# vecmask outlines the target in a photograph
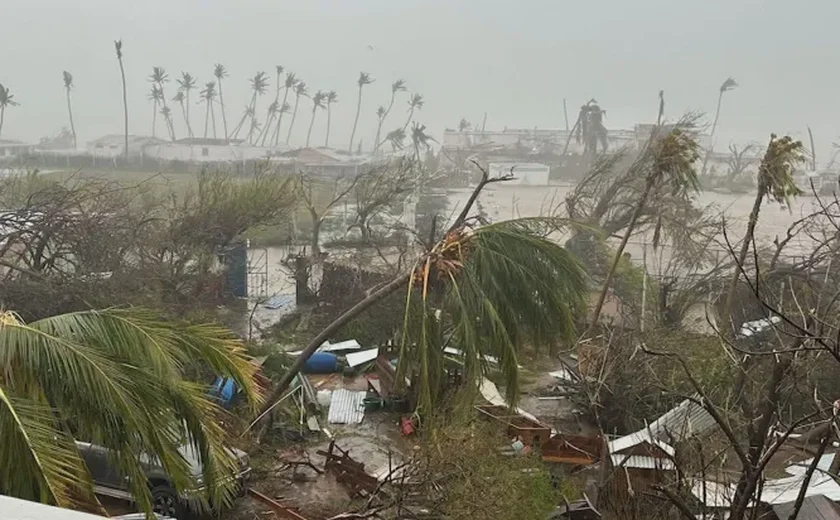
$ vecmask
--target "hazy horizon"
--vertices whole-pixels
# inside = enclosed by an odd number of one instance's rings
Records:
[[[262,70],[270,76],[270,89],[259,101],[257,113],[261,122],[274,95],[274,65],[281,65],[304,80],[310,90],[338,90],[339,103],[333,106],[331,145],[346,148],[356,106],[358,72],[368,71],[376,81],[365,88],[358,135],[369,149],[376,129],[376,107],[389,104],[391,82],[403,77],[410,91],[422,94],[427,104],[414,116],[438,140],[445,127],[456,127],[462,117],[479,126],[486,111],[488,128],[564,128],[562,99],[566,97],[571,125],[580,105],[594,96],[607,112],[607,128],[626,128],[655,119],[659,90],[665,90],[667,117],[674,119],[689,109],[702,111],[713,118],[719,85],[730,75],[741,85],[725,95],[715,143],[721,151],[731,142],[766,141],[770,132],[787,133],[807,140],[806,124],[814,130],[819,163],[827,162],[838,133],[830,122],[840,116],[840,100],[832,93],[839,73],[828,67],[840,54],[831,22],[840,18],[840,3],[813,0],[806,17],[779,0],[710,1],[693,5],[656,0],[604,1],[597,6],[535,0],[514,3],[495,0],[425,1],[285,1],[252,0],[236,4],[219,0],[148,1],[144,3],[92,0],[76,5],[54,0],[6,0],[2,25],[8,51],[0,62],[0,82],[10,89],[21,106],[7,108],[2,138],[32,141],[68,125],[61,72],[66,69],[74,75],[73,108],[80,145],[105,134],[122,132],[122,93],[113,40],[123,39],[132,134],[151,134],[152,104],[146,99],[152,66],[163,66],[172,78],[166,90],[167,101],[175,94],[180,71],[188,71],[199,80],[190,109],[194,134],[203,136],[204,106],[195,103],[203,83],[212,79],[213,64],[222,62],[230,73],[224,84],[229,129],[236,124],[250,95],[247,79]],[[312,102],[302,98],[291,144],[304,144]],[[400,93],[382,133],[405,122],[408,93]],[[320,112],[313,131],[312,145],[323,145],[326,116]],[[177,136],[187,136],[180,112],[171,101]],[[217,110],[217,125],[221,135],[222,121]],[[161,123],[157,135],[166,134]]]

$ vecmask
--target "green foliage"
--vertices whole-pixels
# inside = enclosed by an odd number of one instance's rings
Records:
[[[187,374],[198,369],[233,378],[253,406],[258,398],[253,380],[254,367],[245,357],[242,345],[221,327],[210,325],[190,325],[161,321],[155,314],[141,310],[70,313],[25,324],[9,312],[0,316],[0,428],[0,493],[67,507],[95,504],[91,481],[72,439],[85,439],[112,450],[114,464],[128,479],[131,491],[142,511],[151,512],[151,497],[138,454],[145,453],[157,456],[179,492],[196,487],[190,468],[177,449],[188,442],[204,462],[203,481],[210,484],[202,498],[217,504],[228,504],[234,496],[233,481],[224,482],[237,468],[224,448],[230,441],[229,434],[216,420],[225,414],[207,395],[207,386],[187,379]]]
[[[790,207],[790,201],[795,196],[801,195],[802,191],[797,187],[793,180],[793,176],[796,166],[805,162],[804,150],[801,141],[794,141],[789,135],[779,138],[773,133],[759,168],[758,177],[758,184],[759,192],[781,204]]]

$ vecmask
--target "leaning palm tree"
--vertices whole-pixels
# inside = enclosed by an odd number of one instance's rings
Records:
[[[178,90],[171,100],[175,102],[180,106],[182,115],[189,132],[191,138],[195,136],[192,133],[191,125],[188,123],[187,109],[185,105],[185,95],[182,90]]]
[[[308,344],[277,384],[260,417],[271,409],[298,371],[325,340],[330,338],[346,324],[397,291],[405,291],[404,319],[397,371],[398,384],[402,385],[405,376],[411,376],[411,390],[417,395],[418,412],[430,415],[447,396],[444,390],[446,347],[454,347],[462,352],[463,381],[454,398],[466,405],[474,398],[491,367],[487,356],[495,357],[511,404],[517,400],[519,387],[517,360],[526,344],[540,346],[553,344],[562,339],[574,340],[574,315],[583,309],[587,283],[583,269],[572,254],[548,237],[563,223],[555,219],[523,219],[478,227],[478,220],[471,218],[470,212],[483,187],[497,179],[489,179],[485,170],[482,180],[449,230],[416,259],[412,267],[377,289],[331,323]]]
[[[639,217],[646,206],[649,197],[656,187],[667,183],[675,193],[685,194],[697,191],[699,187],[694,164],[699,158],[699,147],[694,136],[686,130],[690,123],[678,124],[664,136],[659,136],[656,129],[652,134],[648,143],[632,167],[644,175],[644,186],[621,242],[615,252],[612,263],[605,277],[600,294],[590,319],[589,327],[582,338],[588,338],[596,327],[614,276],[623,257],[624,250],[634,230]]]
[[[194,89],[196,85],[196,79],[186,72],[182,72],[182,76],[177,81],[179,85],[179,92],[183,92],[185,96],[185,115],[184,113],[186,124],[188,129],[189,137],[195,137],[191,126],[189,117],[190,95],[190,91]]]
[[[152,72],[149,77],[148,81],[157,86],[160,91],[160,97],[159,102],[162,107],[167,109],[165,113],[161,112],[164,116],[165,124],[171,139],[173,142],[175,139],[175,134],[171,116],[171,112],[168,108],[165,95],[164,85],[169,82],[169,76],[163,68],[155,65]]]
[[[299,104],[300,97],[307,96],[307,88],[305,82],[299,80],[294,87],[295,97],[295,101],[292,113],[292,117],[288,131],[286,141],[285,141],[288,146],[290,139],[293,129]]]
[[[117,57],[121,74],[123,98],[124,118],[124,156],[127,161],[129,152],[128,140],[129,132],[127,92],[127,88],[123,61],[122,44],[122,40],[117,40],[114,42]],[[0,125],[1,130],[2,125]]]
[[[254,132],[259,125],[256,119],[256,105],[258,96],[262,96],[265,92],[268,86],[268,77],[266,73],[261,71],[257,73],[254,77],[249,79],[251,85],[252,97],[249,105],[251,117],[251,124],[249,130],[248,136],[246,140],[251,144]]]
[[[219,100],[223,121],[223,126],[225,138],[229,138],[226,115],[225,105],[223,95],[222,79],[228,76],[225,68],[221,63],[216,63],[214,69],[214,75],[217,79],[219,96]]]
[[[204,138],[207,138],[209,125],[208,124],[212,117],[213,133],[213,138],[217,139],[214,104],[216,96],[216,83],[212,81],[206,83],[204,89],[200,92],[201,102],[206,103],[205,119]]]
[[[376,139],[374,143],[374,152],[376,152],[381,134],[382,125],[389,114],[394,104],[397,92],[406,91],[405,81],[403,79],[399,79],[392,83],[392,95],[387,109],[380,107],[384,111],[380,116],[379,111],[377,111],[378,119],[378,123],[376,135]]]
[[[74,121],[71,102],[70,92],[73,87],[73,77],[71,73],[67,71],[63,71],[63,78],[66,95],[66,99],[69,118],[73,140],[74,150],[77,146],[77,135],[75,129]]]
[[[762,203],[765,197],[790,208],[792,198],[802,193],[794,181],[793,177],[796,167],[807,160],[802,143],[787,136],[779,138],[772,133],[768,146],[760,164],[757,179],[758,188],[752,209],[750,213],[746,230],[737,259],[736,268],[730,281],[721,317],[722,321],[721,330],[727,335],[732,333],[731,309],[741,272],[741,268],[745,263],[749,248],[752,243]]]
[[[253,119],[255,115],[253,109],[249,106],[245,106],[243,115],[233,130],[231,136],[228,136],[228,139],[237,139],[239,133],[243,127],[246,120],[249,119]]]
[[[393,130],[387,134],[381,143],[379,143],[380,146],[386,142],[391,145],[392,151],[401,150],[404,148],[404,143],[406,136],[406,131],[402,128],[398,128]]]
[[[353,151],[353,144],[361,110],[362,98],[362,93],[364,86],[369,84],[374,81],[368,73],[364,72],[361,72],[357,81],[358,89],[357,109],[351,134],[348,150],[351,154]]]
[[[723,93],[734,89],[739,86],[733,78],[729,77],[720,85],[719,94],[713,125],[709,137],[709,147],[705,154],[703,164],[701,171],[701,174],[705,175],[708,161],[710,155],[713,151],[713,141],[720,114]]]
[[[422,109],[424,105],[424,100],[422,95],[414,93],[411,97],[408,102],[409,107],[408,112],[408,117],[404,125],[403,124],[403,129],[406,130],[411,122],[414,114],[416,110]]]
[[[312,98],[313,105],[312,110],[311,118],[306,140],[306,147],[309,147],[312,129],[313,127],[316,114],[316,110],[324,108],[324,101],[326,94],[319,90]]]
[[[0,494],[72,508],[102,508],[94,495],[94,485],[73,438],[84,439],[105,448],[112,455],[109,462],[120,470],[138,507],[150,516],[162,497],[143,473],[146,455],[159,461],[179,493],[202,489],[194,498],[205,503],[229,504],[234,496],[236,464],[227,450],[232,435],[217,420],[225,413],[208,394],[204,385],[190,379],[196,373],[204,372],[232,378],[251,406],[257,398],[253,366],[246,357],[243,344],[224,328],[213,325],[190,326],[164,321],[154,314],[143,310],[80,311],[24,324],[15,313],[0,311],[0,437]],[[196,482],[182,453],[185,448],[202,458],[202,482]]]
[[[387,109],[382,106],[378,107],[376,112],[377,120],[377,130],[375,135],[374,146],[373,150],[375,154],[378,149],[378,144],[380,141],[381,134],[381,130],[384,119],[387,114]]]
[[[162,91],[157,85],[153,84],[149,93],[147,96],[147,99],[153,102],[153,110],[152,133],[152,137],[156,137],[156,120],[157,114],[159,110],[159,106],[163,95]]]
[[[274,121],[275,117],[277,117],[280,105],[279,97],[280,91],[282,87],[281,76],[284,70],[284,66],[276,65],[276,82],[275,97],[272,103],[269,105],[267,114],[266,123],[258,139],[261,146],[265,146],[265,141],[269,134],[270,128]]]
[[[7,107],[12,106],[19,106],[18,102],[14,101],[14,95],[11,93],[9,88],[4,86],[0,83],[0,136],[2,136],[2,132],[4,121],[5,111]]]
[[[284,83],[284,94],[282,104],[281,102],[276,125],[272,139],[274,146],[278,146],[279,143],[281,127],[283,115],[290,111],[286,107],[290,107],[289,103],[287,103],[288,97],[290,90],[294,88],[300,80],[296,76],[293,72],[287,72]]]
[[[331,126],[331,105],[337,102],[337,95],[336,91],[329,91],[326,95],[325,100],[327,115],[327,121],[325,137],[325,147],[329,147],[329,138]]]
[[[430,149],[430,142],[436,142],[435,139],[425,132],[426,126],[415,122],[412,127],[411,137],[413,146],[415,151],[415,160],[420,161],[420,150],[422,149],[426,150]]]

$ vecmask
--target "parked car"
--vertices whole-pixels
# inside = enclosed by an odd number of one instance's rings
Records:
[[[121,476],[112,463],[108,448],[86,442],[76,441],[76,445],[92,476],[95,493],[106,496],[129,501],[133,500],[126,477]],[[195,508],[195,501],[178,494],[165,470],[159,462],[151,457],[143,455],[141,461],[144,471],[150,485],[155,513],[166,517],[183,518],[186,513]],[[231,447],[228,452],[237,460],[238,470],[235,476],[240,493],[244,493],[246,484],[251,472],[249,454]],[[179,450],[189,465],[195,481],[201,483],[203,476],[203,467],[198,456],[190,445],[185,445]]]

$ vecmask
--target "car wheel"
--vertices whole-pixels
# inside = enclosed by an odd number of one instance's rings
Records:
[[[180,506],[178,497],[174,489],[167,485],[160,485],[152,488],[153,510],[157,514],[171,518],[179,518]]]

